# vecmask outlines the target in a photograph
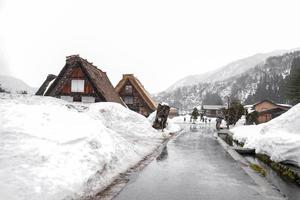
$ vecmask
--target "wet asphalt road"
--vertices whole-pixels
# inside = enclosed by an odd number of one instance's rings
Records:
[[[228,200],[248,200],[265,199],[258,193],[259,188],[252,180],[224,150],[213,137],[213,129],[205,125],[199,126],[187,125],[184,132],[176,138],[170,141],[160,156],[140,172],[133,175],[127,185],[114,200]]]

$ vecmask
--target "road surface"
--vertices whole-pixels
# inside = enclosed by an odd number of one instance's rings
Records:
[[[259,193],[260,189],[254,182],[224,150],[219,144],[213,136],[213,130],[210,126],[201,125],[203,126],[187,125],[183,133],[168,143],[160,156],[140,172],[132,175],[129,182],[114,200],[227,200],[250,200],[267,199]]]

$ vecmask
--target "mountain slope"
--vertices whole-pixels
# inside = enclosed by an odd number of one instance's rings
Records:
[[[239,100],[245,103],[251,104],[266,98],[281,103],[287,103],[284,95],[285,91],[285,87],[286,77],[288,77],[290,72],[291,64],[294,58],[300,56],[300,51],[293,51],[295,52],[286,53],[282,55],[269,57],[262,63],[250,67],[244,72],[228,78],[220,81],[202,82],[202,83],[186,86],[178,87],[170,91],[166,91],[153,96],[158,102],[162,101],[167,102],[171,105],[179,108],[182,110],[190,110],[194,107],[203,104],[214,104],[217,103],[212,101],[208,102],[205,102],[206,97],[212,95],[219,96],[225,104],[227,95],[232,100],[234,99]],[[221,70],[214,76],[218,76],[222,71],[225,72],[225,70]]]
[[[19,93],[19,94],[23,93],[32,94],[34,93],[35,89],[26,84],[25,82],[19,79],[9,76],[0,75],[0,92],[15,93]]]
[[[178,81],[168,88],[166,91],[169,92],[176,89],[176,88],[185,86],[189,86],[201,83],[207,83],[226,80],[227,79],[238,75],[241,74],[254,67],[258,64],[264,62],[268,57],[273,56],[280,55],[286,52],[288,52],[284,50],[283,50],[272,51],[274,52],[255,54],[255,55],[238,60],[230,63],[224,66],[219,69],[209,72],[203,74],[195,75],[188,76]]]

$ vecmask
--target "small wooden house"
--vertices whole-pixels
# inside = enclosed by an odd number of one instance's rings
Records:
[[[75,55],[66,57],[66,64],[55,79],[50,81],[49,76],[43,84],[38,91],[37,95],[50,96],[60,98],[72,102],[94,103],[95,102],[114,102],[119,103],[125,106],[124,102],[116,92],[114,88],[106,74],[91,63],[77,55]]]
[[[264,100],[262,101],[257,103],[253,105],[253,110],[257,111],[258,113],[258,120],[257,118],[258,123],[264,123],[269,121],[274,118],[275,118],[285,112],[291,108],[291,106],[290,105],[280,104],[275,103],[269,100]]]
[[[179,116],[179,110],[178,112],[179,109],[175,107],[171,107],[169,113],[169,118],[171,119],[175,117]]]
[[[211,117],[215,118],[219,116],[223,115],[222,110],[226,108],[226,106],[222,105],[202,105],[201,108],[200,112],[204,114],[207,117]]]
[[[122,80],[120,80],[120,81],[115,88],[117,93],[118,93],[128,107],[130,109],[147,117],[148,116],[157,109],[157,105],[150,95],[146,90],[139,80],[132,74],[124,74]]]

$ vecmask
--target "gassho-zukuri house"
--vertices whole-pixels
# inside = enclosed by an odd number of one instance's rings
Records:
[[[116,91],[123,100],[128,107],[130,109],[147,117],[148,116],[157,109],[157,105],[155,101],[153,100],[140,81],[132,74],[124,74],[123,77],[117,85],[115,89],[116,89]]]
[[[269,100],[264,100],[257,103],[252,106],[252,110],[258,112],[258,118],[257,120],[259,124],[267,122],[279,116],[288,110],[292,107],[291,105],[275,103]]]
[[[126,106],[122,99],[120,97],[115,90],[106,73],[102,71],[95,66],[91,63],[77,55],[66,56],[66,63],[65,65],[57,77],[54,75],[49,75],[37,92],[36,95],[50,96],[62,99],[67,101],[74,102],[92,103],[97,102],[115,102],[120,104]]]

